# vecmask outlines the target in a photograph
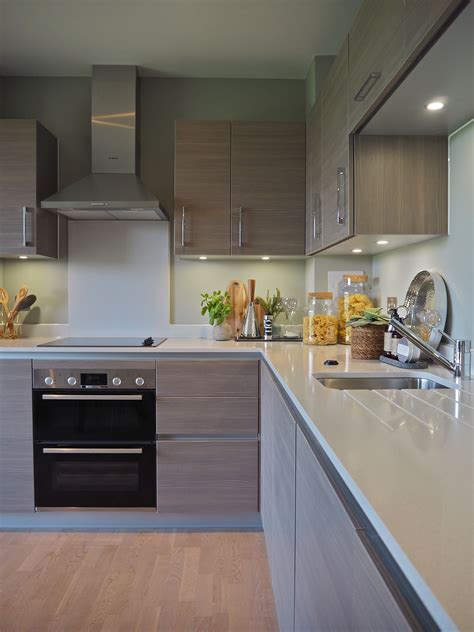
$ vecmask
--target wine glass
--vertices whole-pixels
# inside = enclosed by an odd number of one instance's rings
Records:
[[[281,304],[285,313],[288,322],[290,325],[297,311],[299,306],[299,302],[297,298],[283,297],[281,300]]]

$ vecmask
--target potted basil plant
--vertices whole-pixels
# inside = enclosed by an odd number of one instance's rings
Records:
[[[203,316],[208,312],[209,320],[209,324],[213,326],[213,336],[216,341],[221,341],[230,340],[233,334],[231,326],[226,321],[232,310],[231,300],[228,292],[222,293],[221,290],[216,290],[211,293],[201,293],[201,313]]]

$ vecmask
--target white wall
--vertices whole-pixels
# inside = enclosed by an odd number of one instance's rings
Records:
[[[160,334],[168,329],[169,317],[169,224],[156,222],[72,221],[69,225],[69,261],[68,270],[70,335],[117,336],[121,335],[136,336]]]
[[[450,232],[449,236],[395,250],[373,258],[373,271],[374,283],[380,304],[385,305],[387,295],[394,295],[403,300],[410,282],[417,272],[425,269],[439,272],[444,278],[448,287],[449,303],[447,330],[456,337],[474,339],[474,290],[473,286],[474,264],[474,120],[451,136],[449,144],[450,163],[449,168],[449,194]]]

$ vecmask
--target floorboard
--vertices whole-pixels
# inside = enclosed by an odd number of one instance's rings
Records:
[[[260,532],[139,533],[133,532],[2,532],[0,538],[0,632],[274,632],[278,630],[263,536]]]

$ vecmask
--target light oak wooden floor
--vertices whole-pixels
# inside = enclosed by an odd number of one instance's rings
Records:
[[[226,533],[150,533],[0,532],[0,631],[5,632],[80,632],[84,631],[143,632],[274,632],[278,629],[271,588],[263,534],[254,532]]]

